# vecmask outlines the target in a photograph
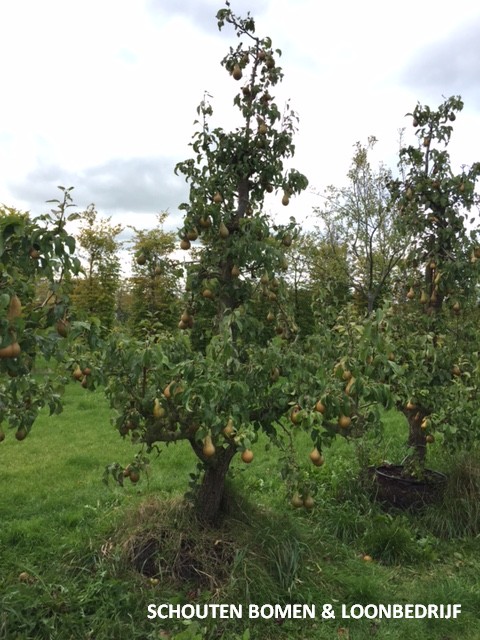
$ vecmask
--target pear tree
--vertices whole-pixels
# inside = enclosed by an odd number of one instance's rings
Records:
[[[405,300],[391,320],[392,349],[395,353],[395,374],[393,383],[397,396],[397,403],[408,419],[410,458],[414,470],[423,469],[428,444],[433,443],[435,430],[442,432],[445,443],[452,446],[470,446],[478,436],[480,421],[477,393],[479,379],[478,354],[480,350],[478,300],[480,241],[477,214],[479,199],[476,189],[480,170],[480,162],[462,166],[459,171],[454,171],[448,150],[455,120],[463,108],[463,102],[459,96],[451,96],[436,109],[418,103],[411,115],[417,143],[402,147],[400,154],[401,177],[389,185],[399,210],[399,226],[413,236],[408,259],[409,273],[405,288]]]
[[[283,478],[294,505],[312,508],[316,482],[311,470],[324,463],[323,448],[339,433],[349,438],[367,422],[379,420],[371,405],[389,401],[385,385],[371,383],[350,353],[352,345],[370,339],[368,327],[347,322],[349,350],[340,360],[330,326],[318,337],[301,337],[290,303],[287,279],[288,251],[298,234],[295,220],[273,222],[264,210],[269,195],[282,210],[307,187],[307,177],[290,166],[298,117],[289,105],[280,110],[273,95],[284,74],[279,64],[281,50],[273,48],[270,38],[257,37],[253,18],[235,16],[228,3],[217,15],[218,28],[231,27],[239,38],[222,61],[228,83],[237,90],[232,101],[238,113],[238,127],[228,131],[214,123],[214,110],[206,94],[199,105],[191,147],[194,156],[176,165],[176,172],[184,176],[190,188],[188,200],[180,205],[185,217],[179,232],[179,248],[188,256],[184,299],[177,333],[153,333],[140,341],[113,334],[105,353],[106,391],[116,412],[115,425],[121,434],[142,446],[138,455],[127,468],[115,462],[106,469],[106,480],[111,473],[119,483],[137,482],[146,463],[148,452],[186,440],[198,460],[198,471],[191,488],[200,521],[211,525],[217,522],[227,501],[226,479],[232,461],[237,454],[244,464],[253,464],[260,432],[279,449]],[[311,434],[312,449],[304,454],[303,466],[294,454],[299,429]],[[347,375],[351,361],[357,377]]]
[[[289,392],[281,390],[289,342],[295,338],[297,328],[287,305],[282,274],[286,267],[284,250],[291,244],[297,230],[292,218],[285,224],[273,224],[263,209],[266,196],[273,193],[280,207],[287,207],[291,198],[305,189],[308,183],[305,175],[285,165],[295,152],[293,140],[298,118],[288,104],[281,111],[273,94],[284,73],[279,65],[281,51],[272,47],[271,39],[256,36],[253,17],[238,18],[227,5],[217,13],[218,28],[232,27],[239,40],[222,61],[227,80],[235,91],[233,103],[239,114],[239,126],[229,131],[213,124],[213,107],[206,94],[198,107],[191,147],[194,156],[176,165],[176,173],[184,176],[189,186],[189,200],[179,205],[184,214],[178,246],[188,257],[184,303],[178,318],[179,334],[150,335],[140,345],[114,336],[106,350],[108,376],[107,391],[118,414],[116,425],[120,432],[151,448],[187,439],[199,461],[199,479],[196,489],[196,505],[201,521],[215,523],[225,501],[225,480],[232,458],[238,453],[246,464],[252,463],[254,444],[261,429],[275,437],[274,422],[287,414],[293,401]],[[109,469],[121,481],[136,464],[125,472],[114,466]]]
[[[78,216],[68,210],[72,206],[71,189],[62,188],[62,199],[52,200],[54,207],[49,213],[35,217],[11,207],[0,206],[0,442],[13,432],[17,440],[22,441],[27,437],[41,408],[48,405],[51,413],[61,412],[61,395],[65,379],[65,360],[72,327],[69,314],[68,282],[80,272],[80,262],[75,252],[75,238],[67,231],[67,223]],[[41,377],[34,375],[34,368],[40,357],[47,362],[48,372]]]

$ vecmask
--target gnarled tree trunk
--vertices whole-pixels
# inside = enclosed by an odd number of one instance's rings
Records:
[[[201,523],[207,526],[216,526],[225,510],[226,502],[226,478],[230,464],[236,452],[236,447],[233,443],[224,448],[218,448],[214,456],[206,461],[204,458],[205,466],[205,470],[201,483],[198,488],[196,496],[195,506],[198,518]],[[191,443],[193,448],[198,456],[198,443]]]

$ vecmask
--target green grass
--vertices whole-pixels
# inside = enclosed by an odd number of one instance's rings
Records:
[[[464,527],[451,524],[459,520],[457,495],[466,486],[476,495],[475,464],[472,455],[456,460],[449,502],[418,516],[384,513],[370,501],[358,479],[359,458],[378,463],[392,454],[399,459],[407,427],[395,413],[385,416],[387,447],[374,442],[360,450],[341,440],[326,452],[326,464],[318,470],[308,465],[309,439],[301,434],[297,440],[305,452],[305,463],[317,481],[316,507],[310,512],[291,509],[281,486],[275,455],[258,442],[252,466],[234,462],[233,489],[240,497],[233,499],[230,517],[219,531],[198,530],[180,499],[197,462],[185,443],[166,448],[137,486],[127,482],[123,489],[102,484],[103,468],[112,461],[129,463],[137,449],[121,439],[110,423],[110,412],[101,393],[92,394],[72,384],[67,389],[65,411],[59,416],[42,415],[25,441],[18,444],[11,432],[0,446],[1,486],[0,513],[0,639],[207,638],[241,638],[248,627],[251,638],[272,639],[384,638],[449,640],[480,637],[479,540],[474,506]],[[317,607],[317,620],[292,620],[279,624],[270,620],[210,620],[187,626],[178,621],[146,620],[147,603],[195,602],[231,603],[314,603]],[[333,603],[339,616],[341,604],[395,603],[461,603],[463,612],[459,620],[321,620],[322,603]],[[154,581],[133,568],[143,566],[145,549],[155,543]],[[453,465],[436,442],[431,451],[432,463],[446,469]],[[373,555],[373,562],[364,562],[363,554]],[[191,577],[191,565],[198,571]]]

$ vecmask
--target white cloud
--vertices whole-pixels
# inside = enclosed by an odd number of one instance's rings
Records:
[[[0,58],[3,62],[0,110],[0,202],[39,211],[44,209],[43,201],[54,196],[55,185],[75,183],[78,204],[83,207],[93,201],[105,215],[123,216],[127,208],[154,221],[154,213],[184,200],[185,182],[172,174],[175,163],[189,156],[195,110],[206,89],[212,94],[216,120],[227,127],[233,122],[232,101],[236,87],[218,63],[236,39],[228,28],[219,35],[214,14],[223,4],[214,0],[181,2],[170,0],[85,0],[81,3],[64,0],[18,0],[0,5]],[[438,105],[451,87],[468,98],[477,76],[455,72],[455,84],[446,82],[433,65],[452,59],[452,49],[469,39],[480,13],[473,0],[457,0],[454,11],[442,11],[434,0],[386,4],[377,0],[325,4],[310,0],[264,0],[251,7],[259,35],[271,35],[274,45],[283,50],[284,83],[275,93],[281,105],[288,97],[301,117],[295,164],[317,188],[342,181],[350,162],[354,143],[374,134],[379,140],[376,154],[390,164],[396,163],[398,129],[409,124],[403,117],[419,100]],[[459,121],[452,153],[459,161],[472,162],[479,145],[473,132],[479,131],[478,103],[468,104]],[[292,203],[286,212],[274,199],[268,206],[279,215],[303,218],[310,213],[314,196],[305,196]],[[232,0],[232,10],[245,14],[249,3],[245,0]],[[418,71],[412,82],[411,68]]]

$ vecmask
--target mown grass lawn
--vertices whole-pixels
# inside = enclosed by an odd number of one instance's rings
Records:
[[[374,507],[359,484],[356,448],[341,441],[326,453],[327,462],[317,473],[319,490],[313,511],[292,510],[280,485],[275,454],[258,443],[252,465],[234,464],[233,487],[246,498],[232,502],[232,513],[222,528],[214,533],[189,528],[189,515],[179,500],[188,487],[188,476],[197,465],[188,445],[171,446],[151,461],[149,473],[136,485],[127,482],[124,489],[101,483],[105,466],[113,460],[128,464],[137,449],[121,439],[110,423],[110,412],[101,392],[92,394],[73,384],[68,387],[64,412],[58,416],[42,416],[25,442],[18,443],[10,432],[0,447],[1,482],[0,515],[0,639],[46,638],[169,638],[183,632],[182,638],[241,638],[247,628],[251,638],[337,638],[446,639],[480,638],[480,538],[437,538],[434,523],[450,516],[439,508],[424,516],[389,515]],[[147,604],[164,602],[272,603],[314,603],[317,608],[317,620],[208,620],[189,627],[177,620],[147,620]],[[356,620],[339,618],[341,604],[400,603],[461,603],[463,612],[457,620]],[[129,552],[153,537],[162,541],[158,548],[165,570],[153,579],[134,569]],[[174,580],[168,571],[169,562],[178,565],[178,549],[189,549],[205,575],[202,583]],[[388,447],[371,448],[379,460],[400,449],[404,435],[402,421],[393,414],[386,417]],[[322,621],[321,612],[323,603],[333,603],[337,618]],[[444,463],[440,444],[434,445],[433,456],[440,466]],[[299,438],[307,457],[310,446],[307,438]],[[363,561],[364,553],[373,556],[373,562]]]

